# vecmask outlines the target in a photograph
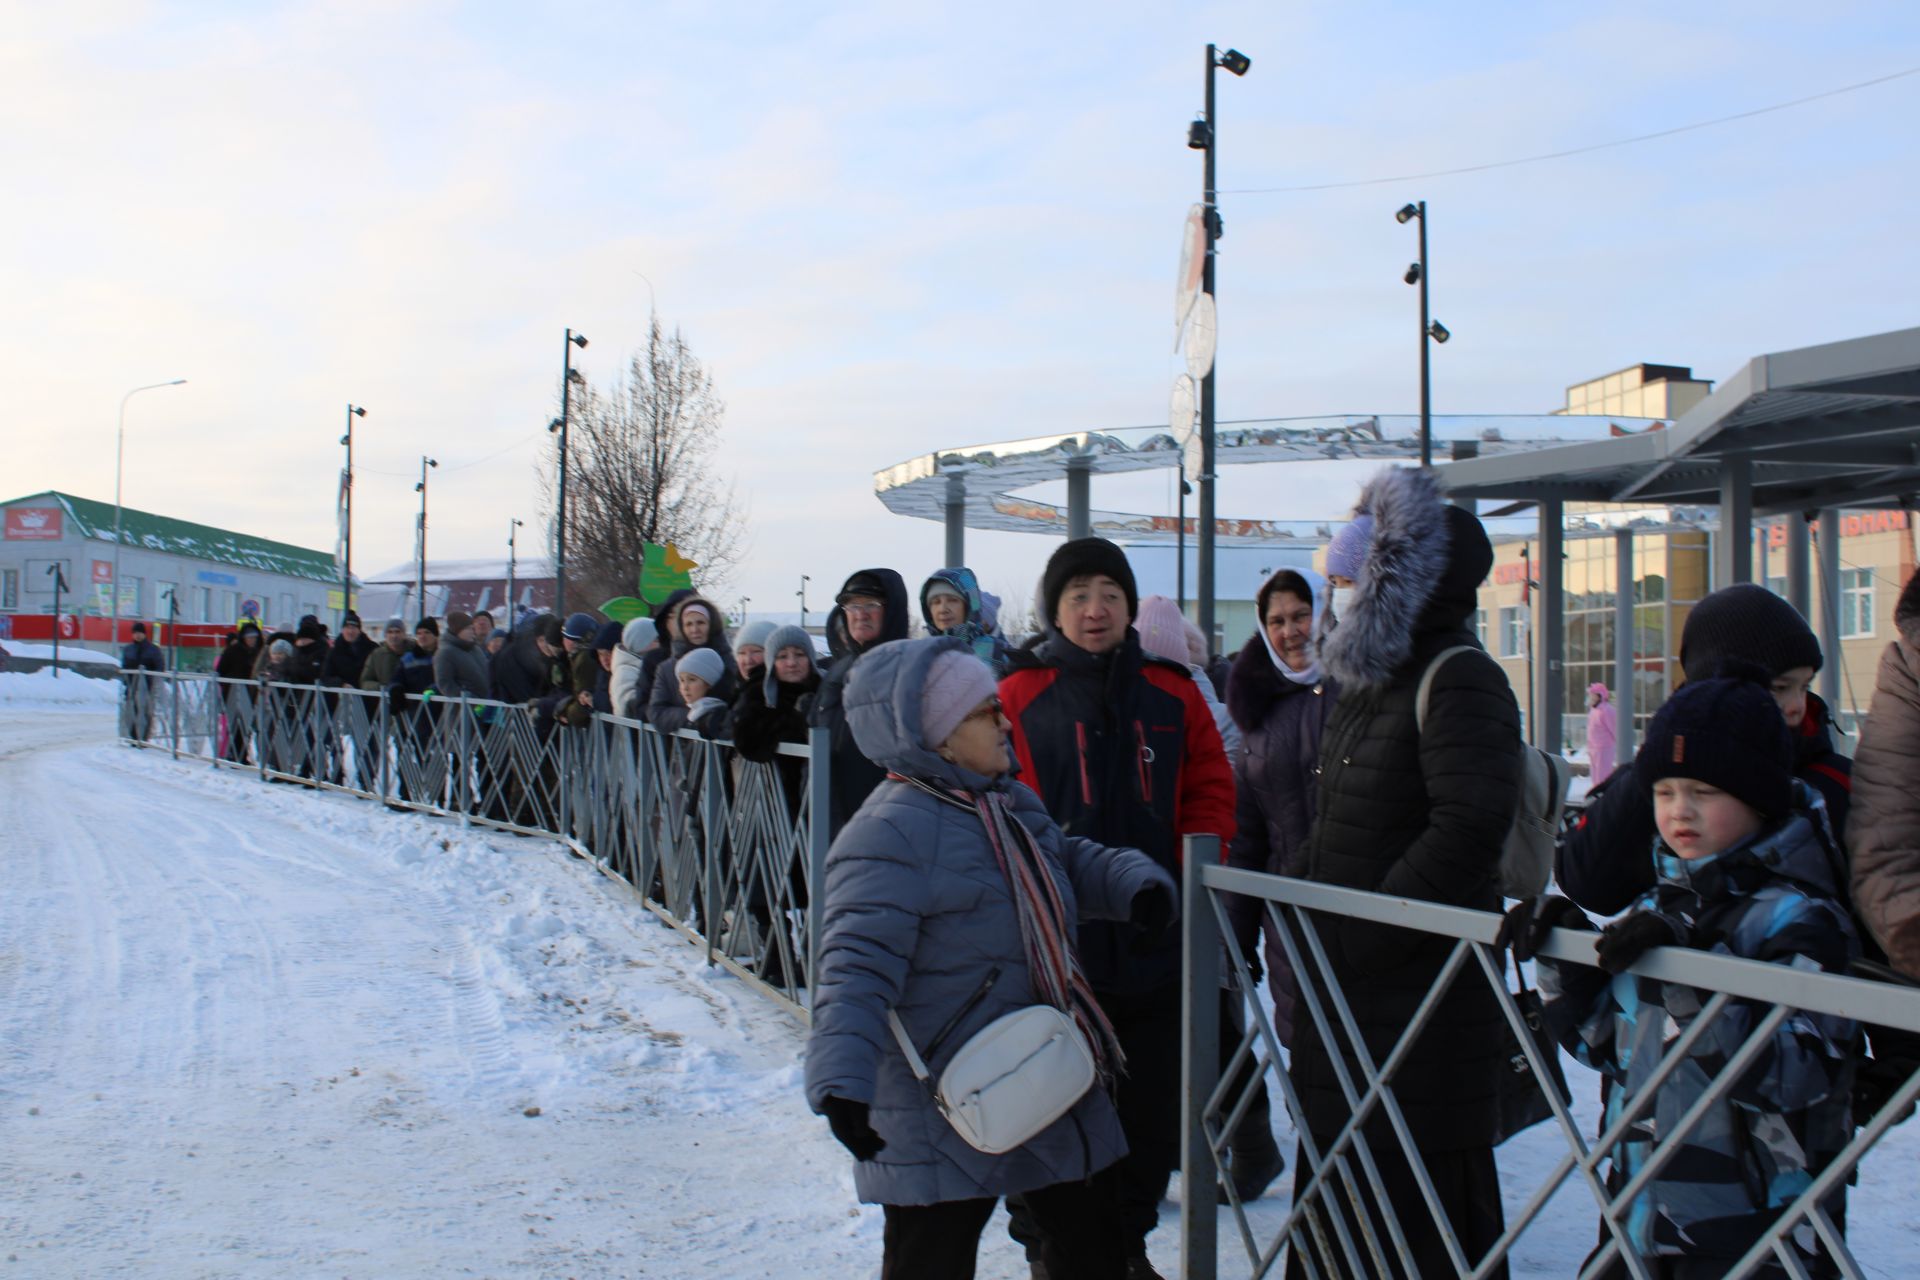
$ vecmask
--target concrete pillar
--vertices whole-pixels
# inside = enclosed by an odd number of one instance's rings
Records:
[[[1564,519],[1562,499],[1552,498],[1539,501],[1540,555],[1538,570],[1541,588],[1535,610],[1534,628],[1537,647],[1536,678],[1537,721],[1530,727],[1533,744],[1557,753],[1563,749],[1563,718],[1565,707],[1564,644]]]
[[[964,477],[956,474],[948,476],[944,505],[945,527],[945,566],[956,567],[965,565],[965,513],[966,487]]]
[[[1716,541],[1715,589],[1752,581],[1752,509],[1751,460],[1743,455],[1731,455],[1724,460],[1720,486],[1720,534]]]
[[[1615,763],[1620,767],[1630,765],[1634,756],[1636,735],[1634,663],[1635,651],[1634,554],[1631,530],[1621,529],[1614,534],[1616,564],[1615,643],[1613,682],[1617,733]]]
[[[1811,548],[1808,522],[1802,513],[1794,512],[1787,516],[1786,577],[1787,599],[1810,622],[1812,618],[1810,588],[1810,554]]]
[[[1091,531],[1090,508],[1090,491],[1091,459],[1075,458],[1067,462],[1067,477],[1068,537],[1073,540],[1090,536]]]
[[[1833,711],[1839,709],[1843,657],[1839,638],[1839,571],[1840,512],[1836,507],[1819,510],[1817,548],[1819,559],[1818,581],[1820,598],[1817,627],[1823,662],[1817,677],[1817,692]]]

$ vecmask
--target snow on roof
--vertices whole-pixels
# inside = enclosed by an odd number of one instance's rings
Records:
[[[426,575],[430,582],[504,579],[508,577],[509,561],[504,558],[488,559],[432,560],[427,562]],[[514,576],[519,580],[553,578],[554,570],[548,557],[527,555],[518,557],[514,564]],[[416,561],[407,561],[361,578],[362,583],[414,583],[417,571]]]
[[[124,507],[120,509],[120,525],[126,545],[204,561],[234,565],[280,575],[330,583],[339,581],[340,567],[332,554]],[[115,506],[55,491],[46,491],[11,500],[0,505],[46,500],[58,501],[83,537],[113,543],[115,535]]]

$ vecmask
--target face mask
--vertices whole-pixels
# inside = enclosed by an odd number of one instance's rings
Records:
[[[1337,620],[1346,617],[1358,588],[1346,587],[1335,587],[1330,590],[1329,608],[1332,616]]]

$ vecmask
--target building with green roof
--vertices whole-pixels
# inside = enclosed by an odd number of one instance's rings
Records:
[[[0,538],[0,638],[49,639],[59,627],[64,638],[94,644],[124,642],[135,619],[175,624],[168,642],[193,648],[213,644],[249,616],[267,627],[290,626],[308,612],[332,624],[341,611],[340,564],[333,554],[132,508],[120,509],[120,637],[110,636],[114,599],[115,507],[111,504],[56,491],[44,491],[0,503],[5,528]],[[55,569],[64,585],[55,616]]]

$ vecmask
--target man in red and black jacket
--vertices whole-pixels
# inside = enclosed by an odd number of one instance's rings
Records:
[[[1103,538],[1067,541],[1050,559],[1041,584],[1047,638],[1031,652],[1018,652],[999,687],[1020,768],[1020,780],[1035,790],[1063,831],[1112,846],[1139,848],[1178,876],[1182,836],[1217,834],[1223,854],[1235,831],[1233,777],[1216,724],[1190,673],[1183,665],[1145,654],[1130,624],[1139,606],[1134,576],[1121,548]],[[1128,1067],[1116,1086],[1116,1102],[1131,1151],[1119,1167],[1122,1224],[1129,1233],[1130,1252],[1144,1263],[1144,1239],[1157,1223],[1157,1207],[1179,1158],[1181,953],[1178,931],[1095,921],[1080,925],[1079,946],[1087,976],[1121,1041]]]

